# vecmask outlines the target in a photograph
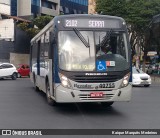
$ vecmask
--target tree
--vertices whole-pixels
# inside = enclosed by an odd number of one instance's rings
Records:
[[[18,24],[17,26],[19,27],[28,34],[30,38],[34,37],[37,33],[47,25],[53,18],[53,17],[47,15],[45,16],[38,16],[37,18],[33,19],[32,23],[28,23],[24,22]]]
[[[125,19],[127,23],[128,27],[128,31],[130,35],[130,42],[132,47],[132,51],[135,52],[135,47],[136,45],[139,46],[146,56],[149,45],[147,38],[145,34],[149,24],[151,21],[153,16],[159,13],[160,13],[160,0],[96,0],[96,11],[99,13],[101,13],[115,16],[119,16]]]
[[[43,29],[53,18],[53,17],[47,15],[45,16],[39,16],[33,20],[33,24],[37,26],[39,29]]]
[[[27,33],[30,38],[33,38],[40,30],[37,28],[33,28],[32,25],[28,24],[30,23],[23,22],[21,24],[20,22],[17,26]]]

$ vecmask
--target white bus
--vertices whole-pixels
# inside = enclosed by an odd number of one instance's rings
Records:
[[[56,17],[37,34],[31,41],[31,52],[30,57],[31,75],[31,79],[35,86],[36,90],[42,90],[46,95],[48,103],[52,105],[56,105],[56,103],[97,102],[99,102],[103,105],[108,106],[112,105],[116,101],[130,101],[132,89],[129,80],[131,73],[131,49],[128,36],[126,25],[124,19],[119,17],[100,15],[63,15]]]

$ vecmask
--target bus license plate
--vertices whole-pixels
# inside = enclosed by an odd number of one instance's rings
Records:
[[[115,88],[115,83],[103,83],[99,85],[99,88]]]
[[[97,98],[102,97],[103,97],[103,92],[93,92],[95,93],[90,93],[90,97],[94,97],[92,98],[99,97]]]

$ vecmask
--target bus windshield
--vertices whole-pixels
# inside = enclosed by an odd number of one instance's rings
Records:
[[[128,55],[128,51],[127,40],[125,32],[109,30],[110,31],[81,31],[76,30],[72,31],[60,31],[58,36],[59,40],[59,65],[60,69],[68,71],[101,71],[101,70],[97,69],[97,61],[102,61],[104,68],[102,71],[122,71],[128,69],[129,69],[129,62],[130,60]]]

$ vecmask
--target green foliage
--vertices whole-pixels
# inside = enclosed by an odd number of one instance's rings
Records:
[[[29,35],[32,39],[36,34],[38,34],[40,30],[36,28],[30,28],[25,31],[29,34]]]
[[[146,54],[149,46],[148,40],[149,41],[145,34],[149,24],[151,21],[154,15],[159,14],[160,12],[160,0],[96,0],[96,10],[98,13],[102,13],[106,15],[120,16],[121,17],[125,19],[128,25],[128,30],[130,34],[130,41],[132,48],[133,52],[135,50],[135,46],[138,45]]]
[[[33,22],[39,29],[43,29],[53,18],[53,17],[46,15],[48,16],[39,16],[33,20]]]
[[[39,16],[32,21],[32,23],[28,23],[24,22],[18,24],[17,26],[27,33],[28,34],[30,38],[34,37],[37,33],[47,25],[53,18],[53,17],[46,15],[48,16]],[[36,26],[39,28],[34,28],[34,26]]]
[[[106,15],[119,16],[124,18],[124,17],[126,14],[126,10],[125,5],[126,7],[126,1],[124,0],[96,0],[96,10],[98,13],[102,13]]]
[[[96,0],[96,5],[97,3],[96,9],[98,13],[102,13],[108,15],[119,16],[123,18],[127,21],[128,24],[133,24],[139,27],[145,28],[149,23],[152,19],[153,16],[159,13],[160,13],[160,0]]]
[[[40,30],[36,28],[32,28],[30,24],[25,22],[21,22],[23,23],[20,23],[16,26],[18,27],[27,33],[30,38],[34,37],[39,31]]]
[[[29,25],[28,23],[24,22],[20,23],[17,25],[17,26],[23,30],[24,31],[26,31],[28,29]]]

